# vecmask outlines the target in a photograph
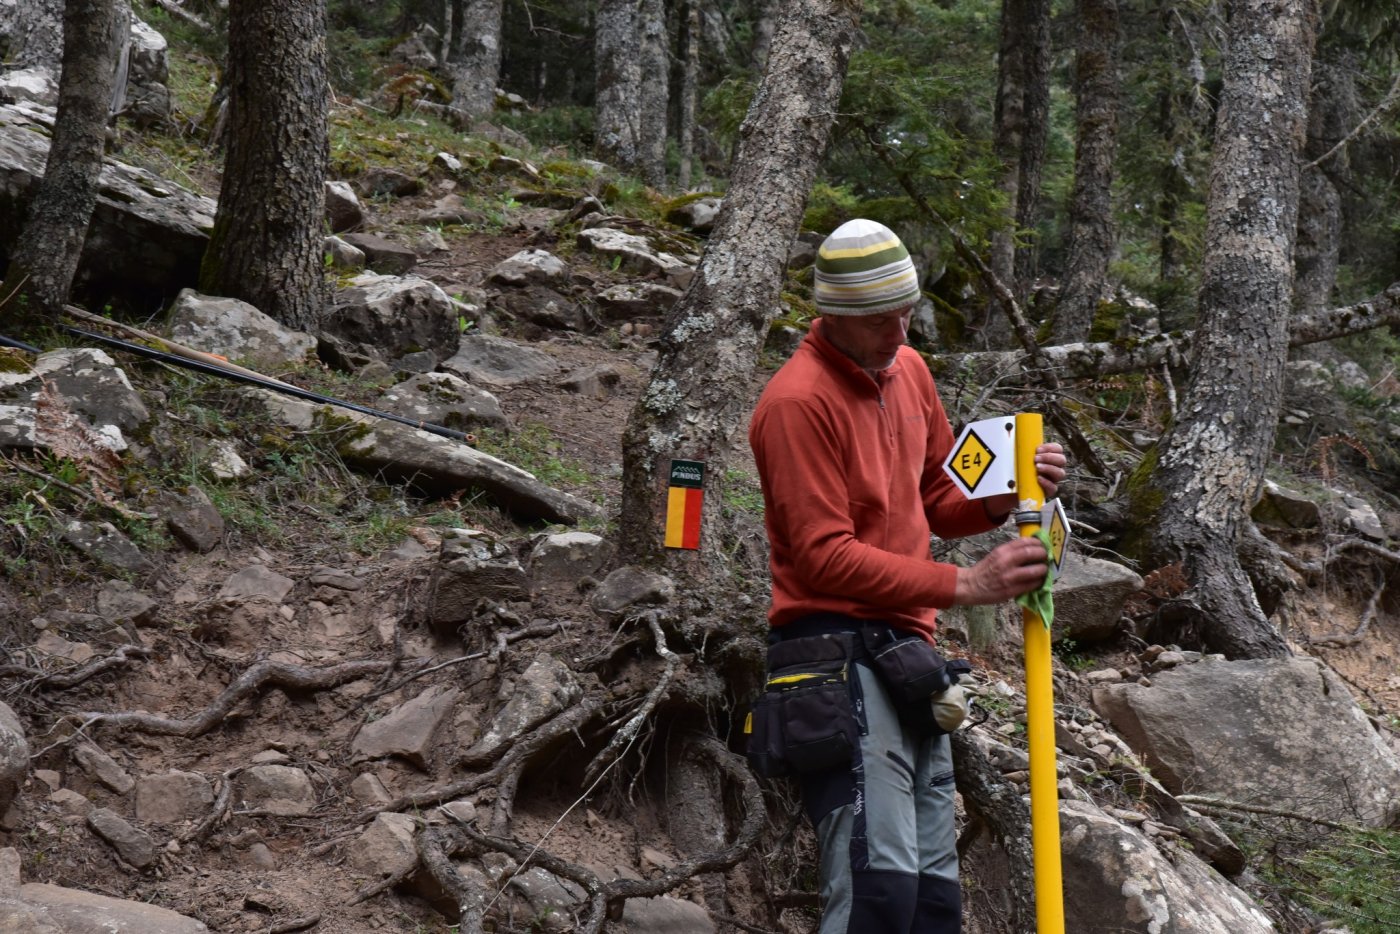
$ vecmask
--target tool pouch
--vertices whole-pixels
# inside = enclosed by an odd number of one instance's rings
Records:
[[[961,720],[952,716],[950,689],[956,687],[959,675],[971,671],[971,665],[962,659],[947,660],[920,636],[908,634],[887,626],[866,626],[860,632],[873,669],[890,694],[901,723],[923,736],[936,735],[954,730]]]
[[[822,771],[848,766],[852,760],[860,732],[852,694],[855,688],[850,669],[854,636],[849,633],[834,633],[783,641],[770,646],[768,654],[769,677],[764,692],[752,709],[748,725],[748,758],[754,771],[765,778]]]

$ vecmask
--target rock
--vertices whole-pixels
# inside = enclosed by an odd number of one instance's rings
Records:
[[[349,850],[349,864],[361,873],[374,878],[410,872],[418,861],[418,854],[415,841],[416,821],[409,815],[387,812],[378,814]]]
[[[108,580],[96,596],[96,604],[98,612],[104,619],[119,623],[128,621],[136,626],[148,626],[154,622],[160,605],[154,600],[139,591],[128,582],[119,580]]]
[[[207,466],[210,473],[218,480],[238,480],[246,478],[251,475],[251,468],[238,453],[236,443],[227,439],[214,439],[207,446]]]
[[[168,43],[160,33],[133,15],[131,25],[128,65],[128,77],[123,115],[138,127],[145,128],[159,124],[169,118],[172,106],[171,95],[167,84],[169,75],[168,62]]]
[[[420,769],[427,768],[442,725],[451,713],[459,695],[457,690],[435,685],[411,700],[397,707],[381,718],[365,724],[357,733],[351,747],[354,754],[366,758],[381,758],[394,755],[403,757]]]
[[[550,330],[587,331],[592,329],[593,321],[583,306],[555,290],[540,285],[530,285],[521,288],[505,290],[491,302],[491,309],[510,319],[525,321]]]
[[[518,252],[495,266],[488,275],[488,281],[500,285],[520,287],[533,284],[554,287],[566,285],[572,276],[569,266],[553,254],[544,249],[529,249]]]
[[[623,911],[623,925],[628,934],[713,934],[717,929],[705,909],[693,902],[669,896],[627,899]]]
[[[634,566],[624,566],[613,571],[602,581],[590,599],[591,608],[602,617],[610,621],[618,620],[634,607],[663,605],[670,602],[675,596],[675,584],[669,577]]]
[[[484,734],[462,758],[473,759],[489,757],[506,745],[579,701],[583,692],[572,671],[562,662],[545,654],[536,659],[521,677],[511,698],[492,720]]]
[[[325,256],[329,257],[330,265],[336,269],[348,270],[363,269],[368,261],[364,252],[358,248],[353,246],[338,236],[331,235],[322,240],[322,249]]]
[[[1114,931],[1185,934],[1272,934],[1274,928],[1267,916],[1243,890],[1231,885],[1187,849],[1174,849],[1169,860],[1140,832],[1114,819],[1089,802],[1073,800],[1060,803],[1066,929],[1076,931],[1104,930],[1102,920],[1111,918]]]
[[[717,196],[711,196],[691,200],[672,209],[666,216],[667,221],[686,227],[696,233],[709,234],[712,230],[723,203],[722,198]]]
[[[89,644],[82,642],[72,642],[52,632],[46,632],[41,635],[34,645],[35,652],[40,655],[55,658],[61,658],[79,664],[89,661],[94,655],[92,648]]]
[[[206,296],[186,288],[179,293],[169,313],[168,333],[171,339],[197,350],[222,356],[256,370],[274,371],[304,362],[314,354],[317,340],[309,334],[287,328],[252,305],[237,299]]]
[[[453,529],[445,533],[430,586],[431,599],[427,617],[435,630],[443,634],[453,634],[458,626],[475,618],[477,610],[483,600],[502,602],[529,599],[530,580],[509,548],[486,533],[465,529]]]
[[[341,238],[364,253],[368,267],[376,273],[391,276],[403,276],[417,266],[418,260],[416,252],[407,246],[395,243],[377,235],[362,233],[344,233]]]
[[[58,98],[58,75],[48,68],[29,67],[0,73],[0,98],[16,102],[24,101],[55,108]]]
[[[85,796],[70,789],[59,789],[48,795],[48,800],[57,807],[65,814],[85,819],[94,809],[93,803]]]
[[[440,151],[434,155],[430,163],[432,167],[444,169],[449,173],[456,173],[461,171],[463,167],[462,161],[450,153],[444,151]]]
[[[242,602],[254,599],[263,599],[279,605],[295,585],[295,582],[261,565],[252,565],[231,575],[222,586],[217,595],[217,600],[229,602]]]
[[[30,750],[23,726],[14,712],[8,705],[0,701],[0,814],[6,813],[14,803],[28,775]]]
[[[95,744],[87,741],[80,741],[74,744],[71,753],[73,759],[89,777],[122,796],[133,791],[135,783],[131,776],[109,755]]]
[[[612,285],[597,294],[596,301],[606,320],[619,321],[639,317],[661,316],[679,301],[683,294],[679,289],[653,282],[638,281]]]
[[[170,825],[201,818],[207,815],[214,801],[214,791],[208,780],[198,773],[172,770],[163,774],[149,775],[137,780],[135,788],[135,815],[140,822]]]
[[[1117,633],[1124,605],[1129,596],[1143,587],[1143,579],[1133,571],[1117,563],[1090,557],[1083,557],[1071,551],[1065,558],[1064,564],[1054,586],[1054,639],[1071,638],[1078,642],[1089,643],[1111,638]]]
[[[153,573],[156,567],[140,550],[140,549],[110,523],[73,520],[64,525],[60,534],[63,541],[109,570],[142,575]]]
[[[365,221],[364,210],[352,186],[346,181],[326,181],[325,186],[325,206],[328,225],[331,232],[337,234],[358,229]]]
[[[195,285],[216,209],[215,201],[190,192],[147,171],[105,158],[97,188],[98,200],[91,219],[74,289],[75,298],[90,292],[109,298],[124,298],[140,308],[164,303],[183,287]],[[52,111],[29,104],[0,105],[0,207],[6,217],[24,217],[45,169],[54,116]],[[20,224],[0,225],[0,253],[11,253]]]
[[[664,279],[674,287],[687,288],[694,273],[693,267],[685,263],[670,253],[653,249],[645,238],[616,229],[604,227],[582,229],[577,236],[580,247],[609,259],[618,258],[622,270],[641,275],[655,275]]]
[[[595,576],[612,560],[614,547],[601,537],[591,533],[572,531],[547,535],[532,549],[529,559],[529,570],[531,578],[535,583],[547,586],[560,585],[570,589],[575,588],[581,578]]]
[[[316,804],[315,791],[306,773],[299,768],[280,765],[259,765],[247,769],[237,776],[237,800],[243,808],[265,811],[277,816],[299,816],[311,813]]]
[[[1275,526],[1294,528],[1317,528],[1322,515],[1317,504],[1300,493],[1280,486],[1272,481],[1265,479],[1259,500],[1251,511],[1251,516],[1255,521]]]
[[[370,197],[408,197],[419,193],[424,189],[422,180],[397,170],[385,167],[375,167],[366,171],[361,180],[362,188]]]
[[[88,826],[100,837],[114,848],[123,861],[141,870],[156,861],[156,849],[153,839],[146,833],[137,829],[115,812],[105,808],[95,808],[87,817]]]
[[[480,224],[485,217],[479,212],[469,208],[458,193],[449,193],[435,202],[432,207],[420,213],[416,219],[418,223],[427,226],[442,226]]]
[[[339,291],[323,324],[325,333],[356,345],[373,358],[386,360],[397,359],[409,353],[428,350],[444,358],[457,350],[459,335],[457,312],[448,296],[435,284],[420,278],[403,278],[366,273],[353,278],[349,287]]]
[[[473,386],[462,378],[446,372],[431,372],[415,376],[390,388],[375,405],[383,411],[430,424],[465,431],[486,427],[505,428],[509,423],[496,397],[488,392]]]
[[[367,807],[379,807],[389,804],[393,799],[380,779],[372,773],[366,772],[359,775],[351,782],[350,793],[357,802]]]
[[[442,369],[460,376],[475,384],[506,388],[552,376],[559,370],[553,358],[541,351],[501,337],[469,332],[461,337],[457,352],[442,364]]]
[[[208,934],[209,930],[203,923],[165,908],[144,902],[123,900],[43,883],[27,883],[20,887],[20,897],[55,933],[70,934]],[[38,930],[27,934],[41,934]]]
[[[438,436],[401,424],[351,412],[345,420],[365,430],[342,440],[336,451],[347,464],[392,480],[401,480],[430,495],[450,495],[466,489],[480,489],[490,495],[500,507],[519,517],[571,524],[600,513],[595,505],[544,485],[529,473],[457,441]],[[319,423],[317,406],[264,390],[252,390],[276,421],[304,431]]]
[[[206,554],[222,544],[225,530],[225,523],[223,517],[203,490],[196,486],[190,486],[179,492],[168,493],[163,496],[160,507],[168,527],[174,537],[188,549],[200,554]]]
[[[622,377],[617,368],[609,364],[601,364],[594,366],[575,370],[561,381],[561,387],[585,397],[601,400],[609,398],[620,383]]]
[[[119,454],[128,447],[124,435],[140,428],[150,420],[150,413],[122,371],[105,351],[81,347],[40,353],[30,370],[22,372],[0,372],[0,408],[13,406],[16,410],[7,421],[8,425],[0,429],[0,447],[47,448],[53,443],[51,432],[73,432],[65,420],[75,417],[80,426],[86,428],[84,440]],[[36,410],[42,395],[45,408],[42,418]]]
[[[1151,769],[1153,775],[1173,793],[1214,794],[1232,800],[1307,810],[1322,801],[1347,802],[1345,819],[1380,828],[1399,818],[1400,758],[1381,740],[1341,679],[1317,659],[1298,657],[1282,659],[1201,662],[1155,673],[1150,688],[1128,683],[1098,687],[1093,692],[1094,706]],[[1324,762],[1346,762],[1346,769],[1318,768]]]

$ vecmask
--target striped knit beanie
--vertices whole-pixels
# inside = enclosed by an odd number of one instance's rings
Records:
[[[871,315],[911,306],[920,298],[916,270],[904,245],[890,229],[874,221],[857,219],[841,225],[822,243],[815,265],[814,303],[821,314],[848,316]]]

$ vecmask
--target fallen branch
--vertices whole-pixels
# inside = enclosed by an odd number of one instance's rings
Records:
[[[207,32],[212,30],[211,25],[199,16],[185,9],[174,0],[150,0],[157,6],[169,13]],[[298,930],[298,928],[290,928],[286,930]]]
[[[143,646],[129,644],[118,647],[111,655],[89,661],[78,668],[56,672],[49,672],[20,665],[0,665],[0,677],[22,677],[31,678],[30,685],[38,687],[55,687],[61,689],[71,688],[105,672],[126,666],[131,660],[130,656],[146,658],[151,653]]]
[[[1191,795],[1178,795],[1176,800],[1190,805],[1205,813],[1215,816],[1214,812],[1228,816],[1242,814],[1252,814],[1290,819],[1344,831],[1355,830],[1355,826],[1315,816],[1279,808],[1275,808],[1232,801],[1211,796]]]
[[[6,465],[66,491],[86,501],[111,510],[120,517],[130,520],[151,521],[160,518],[155,514],[136,511],[113,499],[102,498],[88,491],[38,470],[8,458],[0,458]]]
[[[224,720],[238,703],[270,687],[299,691],[326,690],[380,672],[392,662],[376,660],[358,660],[318,669],[281,662],[265,661],[253,665],[218,695],[206,709],[194,717],[182,720],[156,716],[145,712],[104,713],[98,712],[84,712],[76,715],[87,725],[111,726],[159,735],[170,735],[193,738],[210,731]]]

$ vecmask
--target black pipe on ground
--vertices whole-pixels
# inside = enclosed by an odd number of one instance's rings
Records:
[[[58,325],[62,330],[73,335],[158,361],[269,390],[301,399],[344,408],[363,414],[412,426],[436,435],[467,443],[468,437],[465,433],[381,411],[324,395],[276,381],[233,371],[112,337],[66,325]]]
[[[0,346],[15,348],[23,350],[30,353],[37,354],[43,352],[38,348],[15,339],[0,335]]]

